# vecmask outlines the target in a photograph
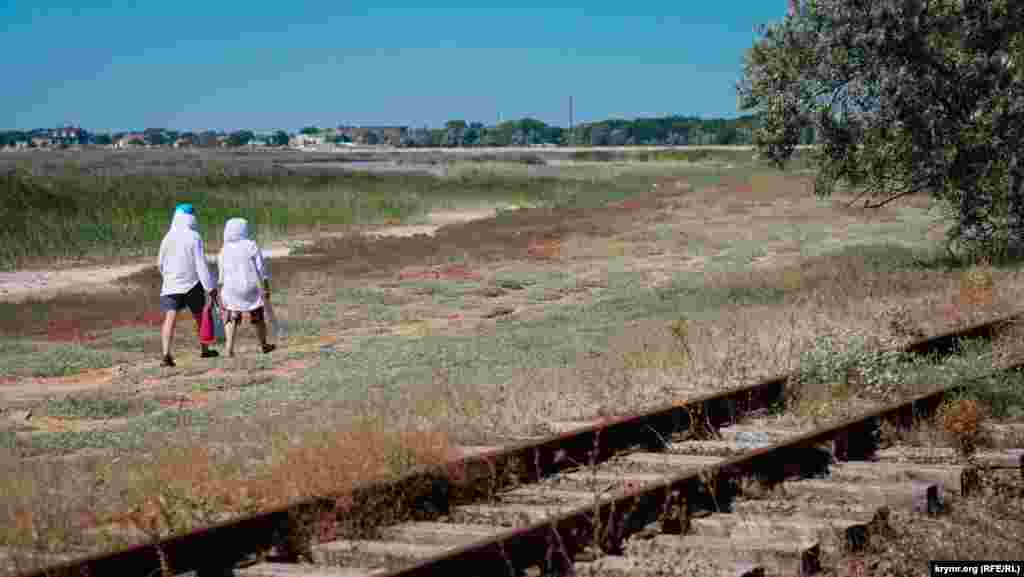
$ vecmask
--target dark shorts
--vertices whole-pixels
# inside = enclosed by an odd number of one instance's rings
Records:
[[[262,324],[264,321],[264,307],[260,307],[248,312],[251,324],[256,325]],[[225,322],[241,322],[243,314],[241,311],[234,311],[224,310]]]
[[[188,307],[194,316],[200,316],[205,305],[205,292],[202,287],[201,283],[197,283],[189,292],[184,294],[162,295],[160,299],[161,312],[177,311]]]

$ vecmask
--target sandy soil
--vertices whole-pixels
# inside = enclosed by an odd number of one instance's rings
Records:
[[[139,273],[153,266],[153,259],[146,259],[135,263],[103,266],[77,267],[43,270],[19,270],[0,273],[0,302],[22,302],[28,299],[48,298],[64,292],[94,293],[100,291],[117,291],[116,281]],[[432,235],[441,227],[453,224],[488,218],[495,214],[495,209],[485,209],[434,212],[429,215],[427,224],[368,227],[364,234],[374,237],[409,237],[422,234]],[[312,243],[309,239],[298,238],[290,241],[270,243],[263,251],[268,258],[287,257],[294,246]],[[216,254],[207,254],[208,261],[215,262]]]

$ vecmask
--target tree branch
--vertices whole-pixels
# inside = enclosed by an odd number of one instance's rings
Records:
[[[874,209],[883,207],[892,202],[899,199],[913,194],[919,191],[915,190],[909,190],[898,193],[884,200],[874,204],[870,204],[867,202],[865,202],[864,208]]]

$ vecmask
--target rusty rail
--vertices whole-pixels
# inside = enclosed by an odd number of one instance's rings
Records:
[[[82,577],[111,574],[146,577],[166,571],[173,574],[197,571],[199,575],[224,575],[225,570],[273,548],[288,558],[301,553],[291,545],[312,511],[333,511],[347,519],[359,518],[365,510],[380,518],[382,504],[391,509],[396,521],[405,518],[427,518],[446,513],[453,504],[468,502],[515,482],[530,482],[581,464],[602,462],[620,451],[639,446],[656,451],[675,433],[688,430],[698,435],[736,421],[740,417],[784,401],[785,387],[790,374],[667,406],[639,415],[621,418],[538,441],[516,444],[493,452],[460,459],[439,467],[425,467],[393,480],[364,483],[347,494],[345,509],[338,509],[339,495],[321,496],[156,541],[49,567],[22,577]],[[528,528],[394,574],[404,576],[441,574],[462,563],[503,573],[508,567],[507,559],[538,559],[537,554],[549,551],[550,538],[562,543],[580,543],[576,536],[595,514],[590,508],[549,524]],[[948,354],[960,339],[990,337],[1002,327],[1021,318],[1014,315],[924,339],[898,348],[904,352]],[[701,493],[692,475],[663,486],[627,496],[648,513],[660,507],[668,493],[684,489],[689,507],[725,496]],[[778,456],[795,451],[801,455],[811,455],[802,444],[788,443],[774,448],[770,458],[764,449],[714,468],[721,475],[754,468],[762,474]],[[888,409],[899,414],[942,397],[940,391]],[[857,434],[844,436],[848,441],[840,450],[841,454],[860,455],[866,450]],[[620,527],[619,515],[603,504],[600,517],[614,522],[607,526]],[[841,426],[844,431],[864,426],[862,420]],[[816,438],[829,438],[830,432],[820,432]]]
[[[888,421],[903,430],[912,427],[916,420],[933,414],[946,396],[964,385],[937,390],[798,437],[794,439],[759,449],[647,487],[630,491],[614,499],[583,507],[522,529],[511,530],[494,537],[379,577],[437,577],[450,575],[519,577],[526,568],[540,565],[546,574],[564,574],[572,567],[574,556],[595,541],[606,552],[619,555],[624,539],[652,523],[660,522],[664,533],[677,534],[683,531],[691,514],[698,510],[729,511],[731,502],[739,493],[739,480],[751,477],[769,486],[793,477],[806,477],[827,472],[831,460],[870,460],[877,449],[877,432],[882,421]],[[1024,363],[1007,370],[1023,368]],[[829,442],[832,448],[822,448]]]

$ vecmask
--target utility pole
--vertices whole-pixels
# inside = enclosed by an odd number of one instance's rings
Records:
[[[573,143],[574,121],[574,110],[573,108],[574,104],[572,94],[569,97],[569,140],[567,144],[571,147]]]

